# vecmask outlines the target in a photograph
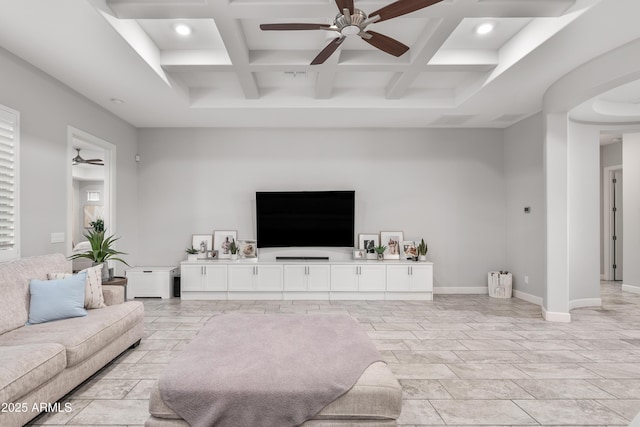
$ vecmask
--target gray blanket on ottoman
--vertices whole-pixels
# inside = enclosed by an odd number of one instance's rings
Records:
[[[300,425],[351,388],[369,365],[382,358],[363,329],[351,318],[345,315],[277,315],[231,314],[214,317],[169,366],[159,382],[160,393],[165,403],[193,427],[283,427]]]

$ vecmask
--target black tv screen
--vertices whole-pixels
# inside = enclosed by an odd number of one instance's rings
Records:
[[[307,192],[256,192],[257,245],[261,248],[274,247],[354,247],[354,225],[355,191],[309,191]]]

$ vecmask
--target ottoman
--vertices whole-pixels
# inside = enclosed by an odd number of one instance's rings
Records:
[[[396,421],[400,414],[402,403],[402,389],[395,377],[384,362],[375,362],[367,368],[353,387],[346,393],[320,411],[314,418],[305,422],[302,427],[388,427],[397,425]],[[145,423],[145,427],[189,427],[188,423],[183,420],[164,403],[156,384],[151,393],[149,405],[150,416]]]
[[[371,427],[395,426],[402,408],[402,389],[362,327],[352,318],[344,314],[252,314],[237,313],[214,316],[200,330],[196,336],[169,365],[158,381],[150,397],[149,409],[151,414],[145,426],[244,427],[281,427],[285,426],[328,427],[366,426]]]

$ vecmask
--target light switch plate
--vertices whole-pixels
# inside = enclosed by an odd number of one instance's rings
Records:
[[[64,243],[65,239],[65,233],[63,232],[53,232],[55,233],[51,233],[51,243]]]

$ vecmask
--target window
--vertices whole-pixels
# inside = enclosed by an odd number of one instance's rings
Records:
[[[99,202],[100,200],[100,192],[98,191],[87,191],[87,202]]]
[[[0,104],[0,261],[6,261],[19,258],[19,188],[19,113]]]

